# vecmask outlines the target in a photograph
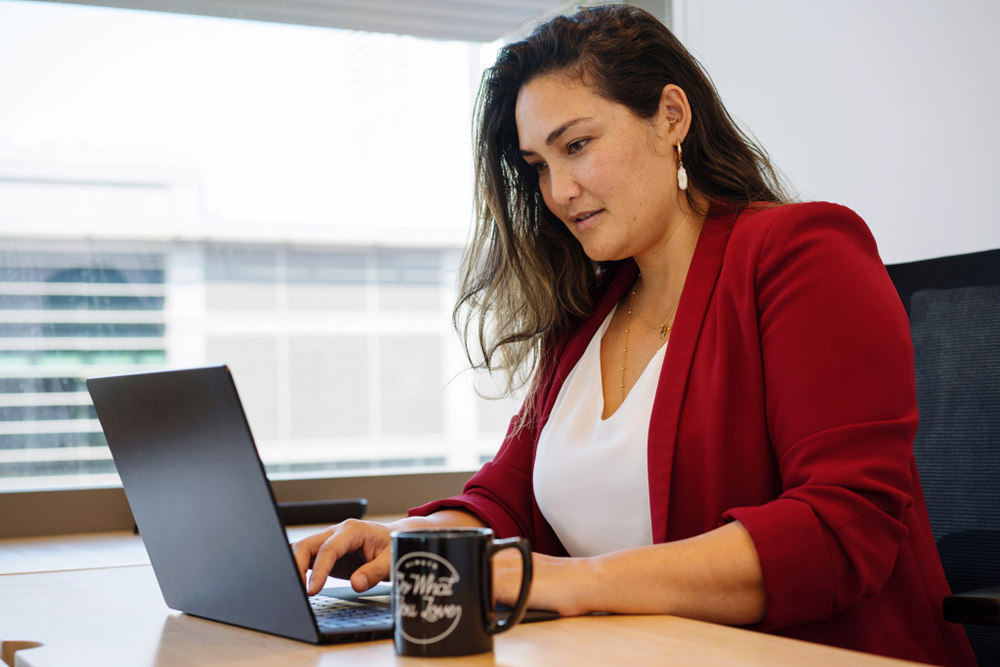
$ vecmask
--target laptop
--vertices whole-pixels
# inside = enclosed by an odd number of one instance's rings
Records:
[[[304,590],[277,507],[231,375],[226,365],[202,368],[91,378],[86,382],[167,607],[204,618],[310,643],[338,643],[391,637],[393,624],[389,599],[391,588],[384,585],[360,595],[348,588],[326,589],[310,599]]]

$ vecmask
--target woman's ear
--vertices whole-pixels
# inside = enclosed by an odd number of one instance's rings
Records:
[[[672,147],[685,139],[691,124],[691,109],[686,95],[682,89],[674,84],[667,84],[661,91],[659,106],[655,121],[658,137],[665,140]]]

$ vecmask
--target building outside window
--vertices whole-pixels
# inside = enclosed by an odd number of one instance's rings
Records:
[[[456,270],[470,221],[471,169],[470,124],[472,103],[482,68],[493,60],[494,44],[15,0],[0,0],[0,306],[0,491],[114,485],[118,480],[84,384],[88,376],[223,363],[231,367],[267,470],[273,476],[340,474],[386,470],[473,470],[494,453],[516,404],[483,400],[477,394],[450,322]]]

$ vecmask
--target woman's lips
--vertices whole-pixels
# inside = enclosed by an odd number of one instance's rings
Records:
[[[589,229],[599,223],[604,211],[603,209],[595,211],[586,212],[572,216],[572,220],[574,225],[577,230],[582,231]]]

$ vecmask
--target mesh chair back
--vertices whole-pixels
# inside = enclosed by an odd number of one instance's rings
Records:
[[[914,449],[932,528],[948,581],[955,592],[1000,585],[1000,250],[887,266],[909,316],[914,349],[919,422]],[[968,625],[965,629],[981,664],[1000,664],[1000,629]]]

